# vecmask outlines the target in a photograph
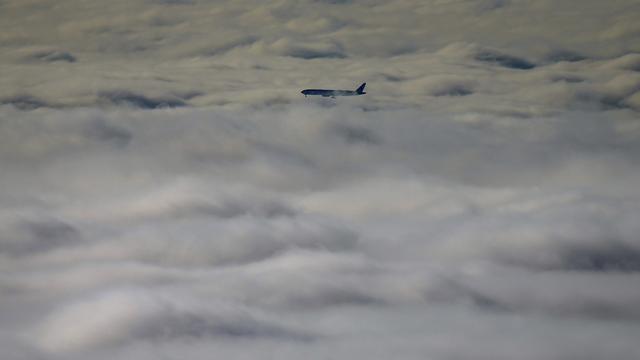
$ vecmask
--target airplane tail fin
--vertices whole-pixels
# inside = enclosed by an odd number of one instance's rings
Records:
[[[356,93],[361,94],[366,94],[366,92],[364,92],[364,89],[366,85],[366,83],[364,83],[358,87],[356,91]]]

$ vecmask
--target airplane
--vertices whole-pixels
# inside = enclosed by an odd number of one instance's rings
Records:
[[[363,91],[367,83],[362,83],[355,91],[349,90],[340,90],[318,89],[305,89],[300,92],[305,95],[306,98],[309,95],[316,95],[324,97],[329,97],[334,98],[337,96],[357,96],[367,94]]]

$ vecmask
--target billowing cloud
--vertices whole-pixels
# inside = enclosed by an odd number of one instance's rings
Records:
[[[588,113],[572,109],[547,117],[517,117],[456,110],[449,114],[412,109],[364,110],[354,103],[327,107],[321,103],[270,108],[209,109],[46,109],[27,112],[4,106],[2,158],[9,171],[3,173],[2,248],[3,275],[0,285],[9,298],[3,307],[24,298],[43,318],[15,315],[12,323],[20,328],[22,350],[65,357],[116,351],[124,355],[145,344],[163,343],[169,353],[192,341],[207,349],[207,343],[288,344],[301,350],[348,340],[343,333],[357,325],[326,324],[314,317],[352,307],[355,323],[359,312],[377,308],[401,333],[404,310],[419,308],[451,315],[451,306],[472,314],[469,321],[493,321],[507,327],[517,316],[550,318],[543,327],[581,320],[596,328],[612,322],[633,323],[639,318],[636,287],[640,248],[637,238],[637,136],[630,110]],[[250,318],[238,317],[228,306],[244,307]],[[431,347],[422,347],[417,353],[439,353]],[[90,320],[81,320],[93,313],[101,314]],[[557,348],[555,354],[572,354]],[[484,340],[496,344],[499,338]]]
[[[60,4],[38,1],[0,1],[0,277],[0,346],[8,359],[203,359],[218,358],[519,359],[636,359],[640,301],[640,193],[639,56],[636,5],[629,1],[388,1],[235,1],[164,0],[114,1],[107,6],[71,0]],[[334,99],[303,98],[299,90],[309,87],[354,88],[366,80],[367,96]]]
[[[188,299],[180,299],[181,303],[162,295],[152,296],[148,292],[124,289],[97,295],[92,298],[79,301],[59,310],[47,319],[39,330],[38,337],[43,348],[53,352],[80,350],[148,339],[158,341],[170,341],[175,338],[205,338],[209,337],[238,338],[283,337],[294,341],[313,340],[312,336],[300,331],[290,330],[278,325],[275,320],[262,320],[242,309],[227,308],[222,304],[188,304]]]

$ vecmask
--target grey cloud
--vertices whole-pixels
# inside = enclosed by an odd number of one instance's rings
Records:
[[[285,204],[274,201],[261,203],[254,205],[250,203],[244,203],[241,201],[227,201],[220,205],[201,202],[188,203],[177,207],[170,215],[170,217],[180,216],[181,213],[187,216],[201,214],[207,216],[211,216],[223,218],[231,218],[246,215],[263,216],[268,218],[281,216],[290,217],[296,214],[295,210]]]
[[[153,3],[165,5],[194,5],[196,1],[192,0],[152,0],[149,2]]]
[[[0,99],[0,105],[11,105],[21,110],[31,110],[43,107],[52,107],[47,102],[31,95],[18,95]]]
[[[448,45],[439,50],[438,54],[449,57],[457,57],[468,58],[474,61],[491,65],[495,65],[509,69],[522,70],[530,70],[535,68],[536,64],[524,58],[508,54],[498,49],[489,47],[474,43],[459,42]]]
[[[606,245],[602,246],[580,247],[568,248],[560,252],[562,267],[569,270],[604,271],[640,272],[640,250],[628,245],[616,243],[616,241],[608,241]]]
[[[259,38],[251,36],[246,37],[242,37],[231,41],[225,41],[224,43],[218,44],[212,48],[203,51],[202,53],[207,56],[214,56],[223,54],[232,50],[239,47],[249,46],[257,42]]]
[[[21,256],[40,253],[53,250],[61,247],[78,244],[82,238],[77,229],[68,224],[61,221],[50,219],[37,219],[15,222],[10,224],[4,228],[3,233],[0,237],[0,253],[10,256]]]
[[[485,12],[498,10],[506,7],[510,5],[510,1],[508,0],[484,0],[480,2],[479,1],[478,10],[481,13]]]
[[[188,197],[183,198],[167,199],[166,203],[160,203],[155,206],[147,206],[143,200],[140,204],[133,204],[130,213],[125,212],[129,218],[145,219],[150,220],[183,219],[213,218],[230,219],[247,216],[263,217],[268,218],[291,217],[296,215],[297,211],[287,204],[273,199],[264,199],[248,197],[246,198],[238,198],[228,197],[213,201],[205,198],[200,199]]]
[[[364,259],[355,252],[329,252],[321,250],[298,249],[252,264],[242,269],[236,281],[246,289],[244,301],[250,305],[278,309],[286,309],[298,311],[314,311],[344,306],[352,306],[379,307],[404,301],[407,296],[395,294],[405,282],[394,283],[385,270]],[[233,275],[226,272],[226,276]]]
[[[290,41],[286,39],[282,39],[266,46],[267,48],[279,55],[286,56],[308,60],[326,58],[344,58],[347,56],[341,46],[336,43],[305,43],[297,41]]]
[[[159,97],[153,98],[131,92],[127,90],[113,90],[111,91],[102,91],[98,93],[98,101],[121,106],[128,106],[145,109],[152,109],[168,107],[179,107],[188,105],[183,100],[176,97]]]
[[[294,47],[283,50],[283,54],[297,58],[307,59],[330,58],[342,58],[347,57],[342,52],[335,50],[319,50],[300,47]]]
[[[489,302],[497,305],[488,307],[489,310],[529,312],[533,312],[549,316],[565,316],[570,317],[581,316],[589,318],[617,319],[625,321],[635,321],[640,314],[634,304],[640,295],[637,290],[628,288],[638,280],[630,275],[607,275],[607,285],[603,284],[599,290],[593,289],[593,284],[603,280],[603,275],[597,275],[574,273],[541,273],[524,280],[516,270],[513,274],[508,274],[498,270],[494,275],[494,284],[488,284],[485,279],[462,278],[458,280],[467,287],[469,293],[474,294],[478,293]],[[499,285],[500,280],[510,286]],[[523,279],[525,283],[515,284]]]
[[[353,2],[350,0],[314,0],[314,1],[331,4],[347,4]]]
[[[423,296],[428,303],[456,303],[481,309],[482,311],[497,312],[504,312],[513,311],[508,303],[500,299],[490,292],[481,288],[477,289],[457,279],[445,278],[439,278],[436,286],[425,289]],[[487,294],[482,293],[487,292]]]
[[[305,249],[334,252],[350,252],[358,249],[358,235],[347,228],[306,219],[305,221],[294,218],[272,218],[267,222],[244,217],[230,221],[227,214],[216,213],[218,221],[212,221],[209,211],[206,217],[192,215],[186,218],[179,213],[170,218],[159,219],[160,221],[145,221],[130,229],[122,235],[94,243],[84,248],[76,248],[69,251],[52,254],[51,259],[78,258],[91,259],[95,261],[135,261],[162,266],[188,268],[216,267],[248,264],[265,260],[294,249]],[[180,233],[185,229],[191,229],[177,240],[173,234]]]
[[[532,205],[530,209],[503,209],[479,213],[464,220],[459,227],[452,228],[442,240],[443,249],[461,255],[469,252],[476,255],[483,254],[496,260],[510,265],[536,268],[542,270],[595,271],[637,271],[637,253],[640,246],[634,234],[636,226],[632,219],[639,211],[634,204],[620,201],[615,204],[607,200],[595,198],[578,199],[560,200],[556,203]]]
[[[43,51],[38,51],[28,55],[25,59],[28,60],[48,62],[56,62],[60,61],[64,62],[73,63],[77,61],[77,59],[74,55],[69,52],[56,50],[41,50]]]
[[[128,130],[110,124],[102,119],[98,118],[89,125],[86,130],[87,136],[103,142],[110,143],[117,147],[123,147],[130,143],[133,136]]]
[[[514,56],[506,54],[493,50],[487,49],[483,49],[474,54],[474,59],[478,61],[487,63],[494,64],[508,68],[522,70],[528,70],[533,69],[536,65],[528,60]]]
[[[578,76],[572,75],[554,75],[551,79],[552,81],[557,82],[578,83],[583,82],[586,80],[583,78]]]
[[[79,301],[55,312],[37,329],[36,334],[42,348],[55,352],[72,352],[146,341],[174,341],[181,338],[210,338],[220,337],[243,338],[280,338],[293,341],[305,341],[312,340],[313,336],[304,332],[290,329],[275,322],[262,320],[243,310],[221,304],[216,308],[208,308],[199,304],[189,304],[188,300],[168,298],[161,293],[156,295],[134,289],[125,289],[98,294],[88,299]],[[85,319],[86,314],[93,314],[92,319]],[[92,326],[101,323],[99,327]]]
[[[367,144],[372,145],[379,144],[381,141],[380,137],[374,132],[369,129],[365,127],[350,126],[346,125],[338,124],[335,128],[336,133],[345,140],[348,144]]]
[[[0,16],[0,253],[0,346],[7,357],[33,359],[152,359],[266,358],[463,359],[638,359],[640,245],[638,241],[640,140],[638,75],[637,16],[631,1],[455,1],[231,1],[113,0],[109,6],[71,0],[53,6],[43,1],[3,0]],[[353,89],[367,80],[367,96],[331,99],[304,98],[299,90],[310,87]]]
[[[636,53],[629,53],[631,54],[626,54],[618,58],[612,60],[605,65],[608,67],[616,68],[618,69],[636,71],[640,71],[640,54]]]
[[[568,50],[557,50],[553,51],[546,55],[545,60],[549,62],[560,62],[564,61],[569,62],[576,62],[585,60],[589,59],[587,57],[579,53]]]
[[[453,77],[442,76],[438,77],[431,77],[425,80],[425,84],[426,90],[429,95],[437,97],[446,96],[467,96],[473,94],[475,85],[474,81],[458,77]]]
[[[577,100],[586,103],[596,103],[604,109],[622,109],[627,108],[639,110],[637,101],[635,100],[640,92],[640,81],[637,77],[631,76],[625,76],[623,77],[617,77],[604,84],[600,84],[584,89],[578,91],[576,95]]]
[[[441,89],[432,93],[433,96],[465,96],[470,95],[474,92],[468,88],[464,86],[458,85],[452,85],[451,87],[443,89]]]

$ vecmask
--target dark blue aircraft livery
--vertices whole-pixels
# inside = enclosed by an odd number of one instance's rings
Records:
[[[349,90],[341,90],[319,89],[305,89],[300,92],[306,96],[314,95],[326,97],[330,97],[334,98],[337,96],[355,96],[367,94],[364,90],[366,83],[361,84],[355,91]]]

